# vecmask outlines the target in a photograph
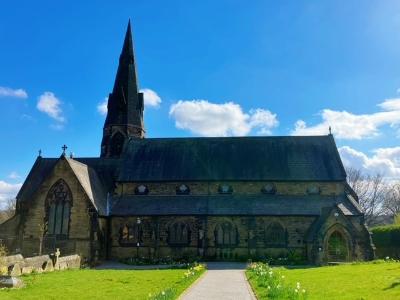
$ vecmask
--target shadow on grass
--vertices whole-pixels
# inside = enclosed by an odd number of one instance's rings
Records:
[[[320,266],[314,265],[273,265],[270,267],[282,267],[282,268],[291,270],[294,269],[309,269],[320,268]]]
[[[384,288],[383,290],[387,290],[392,289],[398,287],[400,287],[400,279],[397,279],[396,281],[392,283],[389,287]]]

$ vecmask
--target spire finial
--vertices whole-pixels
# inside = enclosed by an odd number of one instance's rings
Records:
[[[40,148],[38,151],[38,157],[42,157],[42,151]]]
[[[63,152],[62,155],[65,156],[66,155],[66,151],[68,147],[64,144],[61,148],[62,148]]]
[[[329,125],[329,135],[332,135],[331,125],[330,127]]]
[[[124,40],[123,47],[120,57],[120,61],[126,59],[127,59],[128,63],[133,63],[134,58],[133,49],[132,33],[131,28],[131,24],[130,19],[129,19],[125,36]]]

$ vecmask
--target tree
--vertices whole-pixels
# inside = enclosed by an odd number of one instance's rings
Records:
[[[386,193],[386,184],[383,175],[378,173],[374,175],[364,174],[359,169],[349,168],[346,170],[347,174],[347,181],[351,188],[355,191],[358,196],[360,205],[365,215],[365,220],[368,225],[372,225],[376,222],[377,218],[385,212],[385,209],[383,204],[385,199]]]
[[[386,213],[392,216],[396,216],[400,223],[400,182],[399,182],[388,185],[385,195],[384,201],[383,203],[383,207]]]
[[[5,207],[1,210],[0,211],[0,224],[4,222],[14,216],[16,208],[16,199],[7,199]]]

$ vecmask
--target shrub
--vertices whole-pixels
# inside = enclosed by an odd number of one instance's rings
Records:
[[[381,226],[372,228],[372,236],[374,244],[376,247],[376,253],[379,258],[383,258],[387,256],[395,258],[400,258],[400,225],[389,225],[387,226]]]
[[[6,246],[1,243],[0,244],[0,257],[6,256],[7,254],[7,250]]]

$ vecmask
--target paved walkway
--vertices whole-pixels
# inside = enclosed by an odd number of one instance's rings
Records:
[[[246,300],[254,300],[256,299],[246,278],[244,271],[246,266],[245,264],[237,263],[210,262],[206,264],[208,269],[204,275],[180,297],[180,300],[200,300],[204,299],[211,300],[231,300],[235,299]]]

